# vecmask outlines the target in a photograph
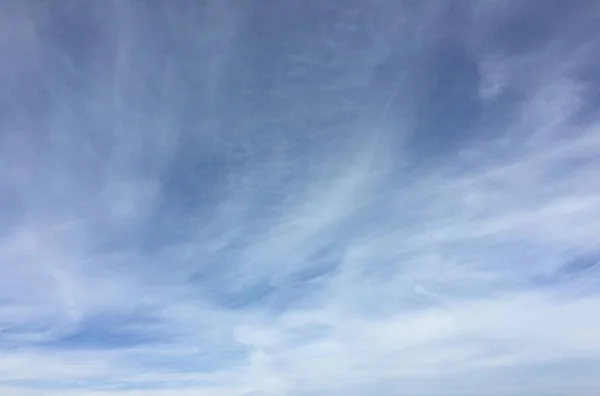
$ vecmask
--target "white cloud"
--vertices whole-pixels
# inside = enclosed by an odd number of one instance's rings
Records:
[[[458,27],[452,35],[479,66],[480,78],[472,93],[484,102],[476,136],[461,143],[459,155],[425,152],[426,158],[415,158],[411,133],[429,105],[414,87],[430,85],[402,77],[394,95],[378,92],[387,67],[410,71],[424,69],[446,11],[436,0],[410,11],[413,19],[396,24],[387,19],[393,5],[368,6],[384,27],[370,24],[361,37],[360,15],[370,15],[361,7],[339,14],[333,6],[334,30],[268,38],[249,28],[262,9],[214,4],[207,10],[191,5],[163,9],[98,5],[87,11],[63,7],[63,19],[73,12],[95,27],[86,33],[99,35],[89,52],[70,41],[53,41],[40,33],[55,17],[50,11],[16,10],[28,28],[7,27],[23,46],[22,57],[0,70],[0,82],[24,72],[47,82],[47,98],[18,97],[24,115],[8,117],[1,125],[0,194],[7,196],[0,229],[0,393],[18,396],[81,394],[88,396],[244,395],[395,394],[592,394],[600,388],[600,355],[598,274],[600,214],[600,185],[595,182],[600,163],[600,125],[594,114],[581,117],[595,82],[583,79],[578,71],[593,64],[590,41],[565,51],[578,26],[549,35],[533,50],[511,55],[494,50],[493,28],[519,9],[486,2],[473,3],[465,31],[483,38],[466,40]],[[267,60],[278,63],[280,39],[303,65],[303,73],[269,79]],[[408,113],[408,120],[394,121],[394,105],[413,102]],[[64,77],[63,56],[81,59],[78,70]],[[269,23],[302,13],[281,5]],[[417,30],[421,33],[397,45],[393,32]],[[50,57],[47,64],[29,64],[25,51]],[[314,50],[311,33],[328,40],[324,54]],[[42,101],[41,110],[27,107],[26,99]],[[107,32],[113,16],[119,16],[118,30]],[[375,37],[375,49],[357,39]],[[502,101],[513,94],[512,106],[502,107]],[[11,44],[0,38],[1,53]],[[204,15],[206,27],[195,22]]]

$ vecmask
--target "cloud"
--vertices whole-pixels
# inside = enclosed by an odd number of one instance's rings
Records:
[[[36,7],[27,2],[10,2],[0,6],[8,21],[0,31],[0,51],[8,56],[0,71],[0,212],[0,392],[13,396],[81,394],[88,396],[202,394],[229,396],[344,394],[470,395],[596,394],[600,386],[599,273],[600,188],[595,181],[600,162],[595,19],[600,9],[593,3],[471,1],[456,8],[434,0],[416,4],[405,2],[347,3],[319,2],[240,5],[227,2],[153,4],[149,2],[51,3]]]

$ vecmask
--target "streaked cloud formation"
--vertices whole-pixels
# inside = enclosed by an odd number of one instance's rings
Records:
[[[600,202],[599,33],[600,4],[592,1],[277,1],[10,1],[0,5],[0,287],[0,394],[12,396],[62,395],[117,396],[213,395],[217,396],[340,395],[596,395],[600,389]]]

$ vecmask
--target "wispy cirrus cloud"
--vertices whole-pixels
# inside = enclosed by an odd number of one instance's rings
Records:
[[[600,364],[598,264],[600,257],[600,187],[595,181],[600,166],[595,22],[600,10],[594,3],[473,1],[452,5],[437,1],[340,4],[333,2],[238,4],[224,2],[161,4],[149,2],[57,3],[14,2],[2,6],[0,99],[0,390],[9,396],[61,394],[153,396],[177,394],[251,395],[380,394],[596,394]]]

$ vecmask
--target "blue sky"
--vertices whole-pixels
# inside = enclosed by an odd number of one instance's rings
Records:
[[[596,395],[600,390],[600,121],[599,2],[550,0],[302,1],[33,1],[7,0],[0,5],[0,394],[9,396],[66,395],[103,396],[183,396],[444,395]]]

